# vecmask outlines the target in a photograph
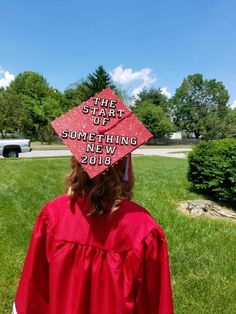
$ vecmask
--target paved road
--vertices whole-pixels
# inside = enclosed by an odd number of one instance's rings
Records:
[[[190,151],[193,149],[189,148],[147,148],[145,149],[137,149],[131,154],[135,155],[154,156],[161,156],[177,158],[186,158],[186,154],[184,152]],[[44,157],[54,157],[67,156],[71,156],[71,152],[68,150],[33,150],[32,152],[28,153],[23,153],[19,155],[21,158]]]

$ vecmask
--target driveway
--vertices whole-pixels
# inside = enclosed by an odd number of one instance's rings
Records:
[[[133,155],[154,156],[161,156],[166,157],[179,158],[186,159],[186,155],[185,152],[188,152],[192,150],[192,148],[143,148],[141,149],[139,148],[132,152]],[[68,150],[33,150],[32,152],[28,153],[23,153],[19,154],[20,159],[21,158],[44,157],[55,157],[66,156],[70,156],[72,155],[70,151]]]

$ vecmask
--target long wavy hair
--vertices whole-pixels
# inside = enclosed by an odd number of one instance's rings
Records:
[[[91,179],[83,169],[79,162],[72,156],[71,163],[71,171],[66,179],[66,193],[72,202],[78,197],[85,198],[89,208],[89,213],[95,215],[101,215],[108,212],[111,212],[118,209],[121,200],[126,199],[130,200],[133,195],[132,191],[134,183],[134,178],[130,160],[126,159],[132,157],[125,157],[116,164],[103,173],[96,176],[95,178]],[[129,177],[128,181],[124,181],[124,176],[127,162],[130,162]]]

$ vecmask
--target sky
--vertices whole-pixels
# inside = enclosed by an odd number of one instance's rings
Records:
[[[173,95],[184,79],[190,74],[201,73],[205,79],[216,79],[224,84],[230,95],[230,105],[236,108],[236,0],[168,0],[164,1],[154,0],[88,0],[84,1],[74,0],[49,0],[32,1],[20,0],[0,0],[0,86],[7,87],[18,73],[29,70],[41,73],[53,87],[63,91],[71,84],[86,78],[89,73],[93,73],[100,64],[110,73],[115,83],[130,95],[135,97],[142,88],[162,88],[162,92],[169,97]]]

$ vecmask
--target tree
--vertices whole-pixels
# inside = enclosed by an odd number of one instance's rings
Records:
[[[169,116],[169,102],[166,96],[162,93],[160,88],[156,89],[144,90],[139,93],[137,98],[134,104],[131,108],[136,115],[155,137],[160,137],[169,136],[173,132],[175,128]]]
[[[40,131],[44,128],[50,128],[50,122],[64,112],[64,96],[57,90],[50,87],[44,77],[38,73],[30,71],[27,71],[19,74],[6,90],[4,93],[5,109],[9,117],[9,110],[17,109],[18,114],[17,121],[11,121],[12,128],[21,130],[26,135],[34,139],[38,139]],[[9,125],[5,121],[5,126]]]
[[[47,95],[49,88],[49,86],[45,78],[40,74],[36,72],[30,71],[26,71],[17,75],[17,76],[14,81],[12,81],[10,85],[10,89],[16,93],[26,95],[32,98],[39,99],[43,99]]]
[[[115,85],[112,83],[111,76],[107,73],[103,67],[103,66],[100,65],[95,71],[93,74],[89,74],[87,79],[84,83],[86,90],[88,94],[86,95],[87,97],[86,99],[101,91],[107,87],[111,87],[111,88],[115,89]]]
[[[228,115],[227,118],[227,127],[228,125],[227,133],[227,137],[232,137],[236,138],[236,108],[234,109],[229,109]]]
[[[11,93],[10,94],[8,90],[0,90],[0,131],[2,138],[6,137],[7,133],[17,131],[19,130],[23,120],[23,116],[22,112],[20,108],[20,96],[19,96],[15,93]]]
[[[58,90],[54,89],[50,89],[48,94],[47,95],[42,101],[42,106],[43,110],[42,115],[43,119],[44,120],[39,123],[37,132],[38,136],[38,139],[42,142],[46,142],[51,143],[54,139],[55,141],[55,133],[51,125],[51,121],[60,116],[62,113],[67,111],[67,108],[65,106],[65,100],[63,96]]]
[[[120,94],[116,87],[112,82],[111,76],[105,71],[104,67],[100,65],[95,71],[94,73],[88,75],[87,79],[78,83],[71,85],[71,87],[64,92],[65,97],[74,105],[77,105],[84,101],[88,99],[97,93],[101,91],[107,87],[110,87]]]
[[[219,113],[216,111],[212,111],[211,113],[206,115],[203,119],[204,126],[203,124],[201,136],[205,139],[207,140],[224,138],[227,137],[228,133],[228,119],[227,115],[221,119]]]
[[[150,102],[146,100],[139,104],[138,108],[136,108],[135,112],[136,116],[140,119],[146,128],[152,133],[154,137],[158,137],[159,138],[170,135],[174,130],[174,126],[169,117],[164,113],[163,109],[159,106],[157,106]]]
[[[87,99],[88,91],[88,90],[83,81],[73,84],[70,85],[69,88],[64,91],[64,95],[67,101],[68,105],[68,109],[69,109],[80,104],[81,103],[85,100]]]
[[[4,128],[4,121],[3,123],[4,117],[3,102],[3,97],[4,89],[2,88],[0,88],[0,132],[3,138],[4,136],[4,132],[3,134]]]
[[[165,113],[168,113],[169,111],[169,103],[168,99],[162,92],[160,88],[156,89],[153,88],[149,90],[146,89],[140,92],[135,102],[133,107],[132,107],[135,112],[136,107],[137,108],[145,101],[146,101],[153,104],[153,105],[161,107]]]
[[[225,119],[228,112],[228,105],[229,95],[222,82],[218,82],[214,79],[208,80],[204,80],[202,74],[189,75],[189,76],[183,80],[181,86],[177,89],[175,94],[171,101],[172,105],[172,112],[174,121],[177,127],[184,130],[189,133],[193,132],[197,139],[201,136],[207,138],[219,138],[224,137],[226,125]]]

